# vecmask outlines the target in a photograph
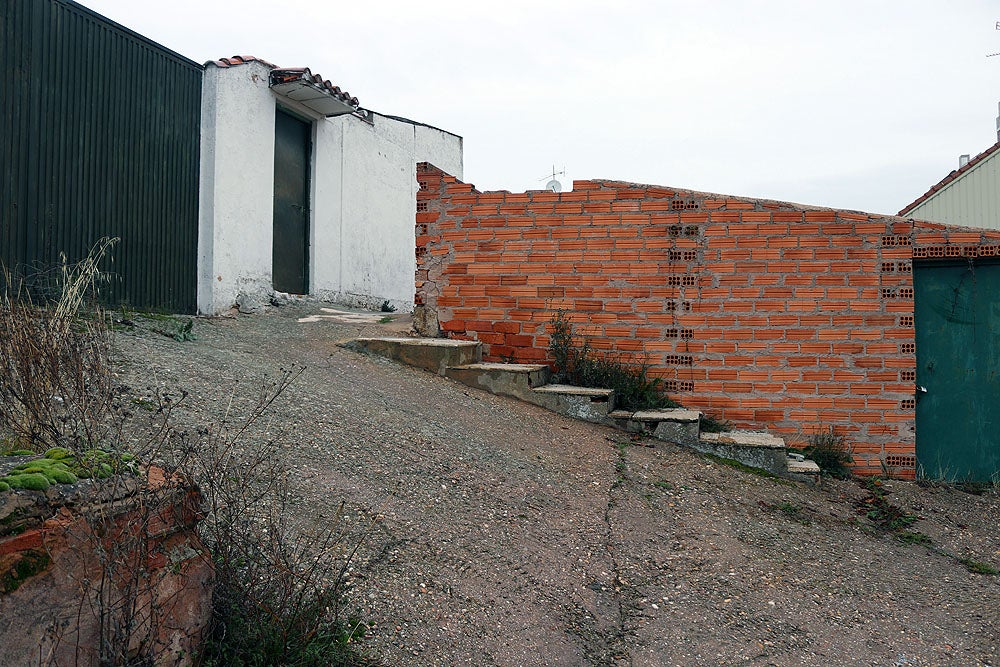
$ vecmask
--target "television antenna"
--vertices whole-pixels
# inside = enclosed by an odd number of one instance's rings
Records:
[[[996,56],[1000,55],[1000,52],[996,52],[994,53],[990,53],[986,55],[987,58]],[[1000,30],[1000,21],[996,21],[995,26],[995,30]]]
[[[565,176],[565,166],[562,171],[556,171],[554,164],[550,173],[538,180],[543,181],[549,179],[545,186],[545,189],[557,193],[562,192],[562,183],[555,177],[560,175]]]

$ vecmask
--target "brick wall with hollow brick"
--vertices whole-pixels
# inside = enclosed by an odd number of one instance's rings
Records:
[[[561,309],[572,320],[575,334],[600,352],[647,365],[677,401],[742,427],[764,427],[794,439],[831,426],[850,443],[859,473],[880,473],[885,462],[901,477],[915,476],[914,403],[915,355],[912,260],[1000,255],[1000,233],[911,221],[907,219],[609,181],[575,181],[572,192],[481,192],[424,162],[418,168],[416,304],[445,335],[482,341],[485,359],[548,362],[550,320]]]

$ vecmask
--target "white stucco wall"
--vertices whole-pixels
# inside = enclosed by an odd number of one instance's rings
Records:
[[[199,245],[199,310],[216,314],[230,307],[241,292],[263,300],[272,291],[271,274],[274,117],[277,103],[314,120],[310,210],[310,293],[329,300],[376,308],[386,299],[403,312],[413,308],[415,262],[416,162],[429,161],[459,178],[463,177],[462,137],[427,126],[370,112],[367,119],[349,115],[323,119],[297,104],[273,94],[268,86],[268,67],[254,62],[229,68],[207,65],[203,99],[201,231]]]
[[[316,214],[324,218],[316,233],[325,237],[339,236],[338,241],[317,239],[315,250],[315,291],[317,295],[337,301],[375,308],[387,299],[401,311],[409,311],[413,304],[415,262],[416,162],[428,161],[461,178],[463,165],[461,138],[437,129],[372,113],[371,123],[351,115],[335,118],[321,124],[323,133],[329,131],[341,140],[343,158],[339,168],[340,186],[317,174],[316,187],[327,192],[317,194]],[[324,165],[324,158],[317,154],[317,167]],[[327,250],[340,249],[337,258]],[[339,170],[330,164],[330,176]],[[333,125],[338,126],[339,132],[326,128]],[[339,196],[339,207],[331,200]]]
[[[260,63],[252,62],[245,65],[230,68],[206,67],[202,99],[202,152],[200,205],[198,306],[200,312],[216,314],[230,307],[240,292],[262,295],[270,290],[271,272],[273,166],[275,103],[268,87],[268,68]]]

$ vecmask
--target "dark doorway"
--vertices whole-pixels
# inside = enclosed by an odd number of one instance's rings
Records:
[[[276,113],[275,130],[272,269],[273,288],[278,291],[299,294],[308,294],[309,218],[309,188],[311,144],[311,125],[279,109]]]
[[[953,263],[939,262],[914,265],[917,382],[916,431],[917,458],[925,477],[955,481],[991,482],[1000,470],[1000,312],[1000,263],[971,259]]]

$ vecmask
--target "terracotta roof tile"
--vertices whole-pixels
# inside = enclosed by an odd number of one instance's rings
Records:
[[[253,62],[258,62],[271,69],[277,68],[277,66],[269,62],[254,56],[244,56],[236,55],[229,58],[221,58],[215,61],[210,61],[210,64],[213,64],[221,68],[236,66]]]
[[[974,157],[968,163],[956,170],[951,171],[948,175],[932,187],[924,194],[899,211],[898,216],[906,216],[914,209],[951,183],[973,168],[978,164],[1000,150],[1000,142],[997,143]]]

